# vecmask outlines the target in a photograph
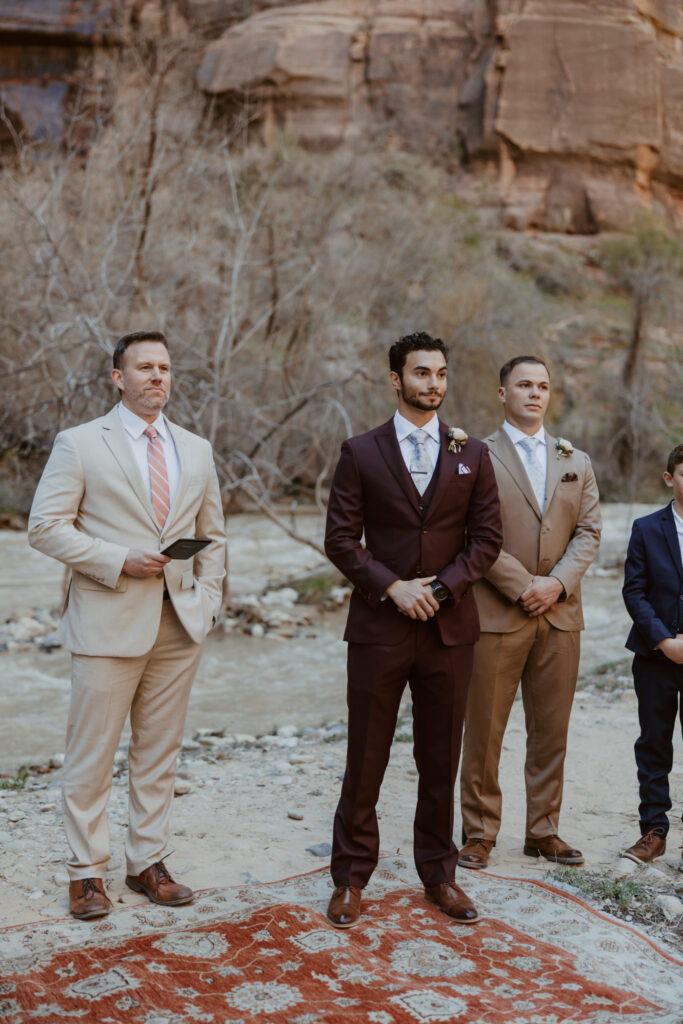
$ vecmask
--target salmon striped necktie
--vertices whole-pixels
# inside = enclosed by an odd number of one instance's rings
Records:
[[[158,432],[151,424],[143,432],[148,439],[147,453],[150,481],[151,500],[154,512],[160,528],[163,529],[170,509],[170,496],[166,462],[160,437]]]

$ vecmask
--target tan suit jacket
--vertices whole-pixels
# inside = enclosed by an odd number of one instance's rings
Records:
[[[167,421],[180,463],[179,485],[164,529],[160,534],[154,511],[116,407],[105,416],[59,433],[36,491],[29,519],[29,542],[33,547],[66,564],[72,573],[62,615],[62,637],[66,647],[75,654],[114,657],[135,657],[149,652],[155,641],[159,626],[165,582],[176,613],[192,641],[200,643],[214,624],[221,605],[226,549],[224,521],[217,478],[209,442]],[[209,538],[213,542],[192,559],[169,561],[160,577],[135,578],[121,573],[128,550],[158,551],[181,537]]]
[[[546,502],[542,516],[523,464],[506,432],[501,428],[485,439],[491,456],[499,492],[503,526],[503,548],[485,578],[474,587],[482,632],[515,632],[528,622],[528,614],[516,603],[535,575],[557,577],[563,586],[567,596],[544,615],[552,625],[561,630],[574,631],[584,629],[581,600],[580,582],[599,547],[601,528],[598,488],[589,458],[584,452],[575,449],[572,455],[558,457],[554,438],[546,432],[547,455]]]

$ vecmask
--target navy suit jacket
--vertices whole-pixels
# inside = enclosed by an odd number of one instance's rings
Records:
[[[622,592],[627,609],[634,623],[626,643],[627,648],[637,654],[661,657],[661,652],[654,650],[662,640],[683,631],[683,565],[672,508],[670,504],[663,509],[634,521],[625,564],[625,580]]]
[[[392,600],[381,598],[394,580],[436,575],[450,591],[454,600],[444,603],[435,617],[445,646],[474,644],[479,636],[479,623],[472,585],[484,575],[496,559],[502,545],[502,528],[496,481],[488,450],[483,442],[470,437],[461,452],[448,452],[447,426],[440,421],[441,459],[436,489],[424,518],[420,510],[420,498],[402,457],[392,418],[376,429],[344,441],[332,485],[328,507],[325,547],[329,559],[354,585],[344,639],[354,643],[392,645],[401,642],[411,629],[412,619],[399,613]]]

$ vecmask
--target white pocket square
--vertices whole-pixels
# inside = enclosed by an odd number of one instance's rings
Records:
[[[459,475],[470,474],[472,470],[468,466],[463,464],[459,464],[458,471]]]

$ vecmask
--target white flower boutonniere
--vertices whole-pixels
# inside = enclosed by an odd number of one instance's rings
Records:
[[[571,456],[573,454],[574,450],[572,443],[565,438],[557,437],[555,445],[557,453],[556,458],[567,457]]]
[[[468,436],[466,432],[460,428],[456,427],[449,427],[448,432],[449,443],[448,448],[448,452],[460,452],[467,442],[468,440]]]

